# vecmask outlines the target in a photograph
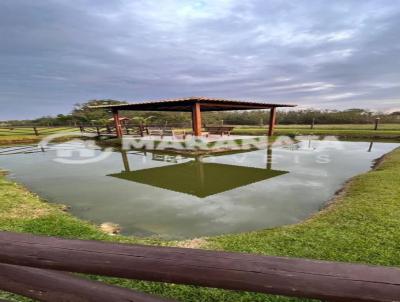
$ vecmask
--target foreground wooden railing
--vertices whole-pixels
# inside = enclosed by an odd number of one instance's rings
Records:
[[[41,301],[75,301],[112,302],[110,301],[121,302],[131,301],[140,302],[150,302],[173,301],[137,292],[123,288],[104,284],[100,282],[92,281],[77,277],[67,273],[28,267],[5,264],[0,264],[0,289],[18,294]]]
[[[64,301],[59,298],[72,294],[70,301],[74,301],[74,287],[82,301],[167,301],[161,299],[106,285],[96,282],[79,279],[63,273],[53,272],[56,270],[152,281],[167,282],[255,292],[321,299],[328,301],[400,301],[400,269],[393,268],[301,259],[189,249],[108,243],[95,241],[69,240],[52,237],[42,237],[24,234],[1,232],[0,237],[0,280],[0,289],[32,297],[42,301]],[[92,288],[99,288],[100,297],[122,297],[131,294],[131,299],[120,298],[101,300]],[[42,292],[46,294],[32,296],[31,292]],[[7,285],[10,277],[14,283]],[[54,286],[49,288],[52,281]]]

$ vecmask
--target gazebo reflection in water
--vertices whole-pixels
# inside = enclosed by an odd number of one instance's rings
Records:
[[[193,195],[202,198],[272,178],[288,173],[287,171],[276,170],[272,169],[272,147],[267,148],[266,165],[262,168],[210,162],[204,161],[209,155],[199,155],[185,156],[183,162],[181,155],[152,152],[152,160],[172,163],[165,166],[136,170],[133,169],[128,157],[130,152],[125,151],[121,151],[124,168],[123,172],[107,175],[109,176],[152,186],[177,192]],[[212,154],[211,157],[227,155],[225,154]],[[232,154],[238,153],[250,152],[250,150],[239,152],[237,151]]]

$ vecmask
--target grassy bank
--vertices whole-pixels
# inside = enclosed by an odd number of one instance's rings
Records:
[[[12,129],[2,128],[0,130],[0,145],[20,144],[25,143],[36,143],[41,141],[45,137],[49,135],[64,132],[74,132],[79,133],[79,129],[75,127],[53,127],[55,128],[36,127],[39,135],[35,135],[32,127],[28,127],[26,128],[10,128]]]
[[[207,239],[202,243],[206,248],[274,255],[366,263],[394,266],[400,266],[400,148],[389,154],[373,171],[354,178],[346,187],[345,191],[329,207],[303,223],[272,229],[232,235],[225,235]],[[72,238],[103,240],[134,243],[175,245],[178,243],[105,235],[93,224],[78,219],[63,211],[63,207],[47,203],[18,185],[0,176],[0,230],[26,232]],[[244,302],[265,301],[306,301],[301,300],[267,295],[235,292],[186,286],[180,286],[149,282],[141,282],[109,278],[93,277],[115,284],[158,294],[184,301],[240,301]],[[0,297],[23,301],[15,296],[4,294]]]
[[[325,209],[303,223],[266,230],[235,235],[221,236],[209,239],[213,248],[235,251],[240,251],[272,255],[300,257],[351,262],[357,262],[393,266],[400,266],[400,150],[399,148],[384,157],[374,170],[354,178],[346,186],[344,191],[336,197],[334,202]]]
[[[374,124],[315,124],[314,127],[316,129],[326,129],[333,130],[337,129],[358,130],[374,130]],[[292,124],[288,125],[282,124],[278,124],[277,127],[279,129],[310,129],[310,124]],[[378,129],[381,130],[395,130],[400,131],[400,122],[396,124],[393,123],[389,124],[390,123],[384,124],[379,124]],[[257,126],[238,126],[236,127],[251,128],[260,128]]]
[[[6,136],[2,136],[0,139],[0,145],[23,144],[35,143],[40,142],[40,141],[43,137],[44,136],[25,135],[8,135]]]
[[[327,127],[320,127],[313,129],[300,125],[288,125],[286,126],[278,126],[275,130],[275,135],[288,135],[292,136],[299,135],[330,135],[349,138],[368,138],[372,139],[377,138],[400,138],[400,129],[391,128],[387,129],[375,130],[363,128],[345,127],[333,126],[333,128]],[[265,135],[267,129],[260,127],[242,127],[238,126],[233,130],[232,134],[243,135]]]

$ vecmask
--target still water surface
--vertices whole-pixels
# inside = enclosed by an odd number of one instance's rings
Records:
[[[248,231],[295,223],[304,219],[324,207],[338,189],[351,177],[369,170],[375,159],[399,146],[395,143],[344,142],[340,141],[299,138],[298,143],[228,155],[185,158],[178,156],[131,151],[126,153],[114,152],[100,162],[81,164],[64,164],[54,161],[57,155],[57,148],[41,152],[0,156],[0,167],[10,170],[10,178],[17,180],[47,200],[68,205],[75,216],[98,223],[111,222],[121,225],[123,234],[142,236],[153,236],[178,239]],[[74,143],[66,143],[58,150],[65,148],[75,148]],[[77,156],[81,150],[79,146],[71,155]],[[102,154],[102,150],[94,150],[95,155]],[[64,150],[63,156],[68,156]]]

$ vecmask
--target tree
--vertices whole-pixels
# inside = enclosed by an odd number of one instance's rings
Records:
[[[111,117],[111,114],[108,110],[100,108],[92,108],[90,107],[105,105],[112,105],[125,104],[128,102],[124,102],[112,100],[91,100],[82,104],[75,104],[74,108],[71,113],[74,118],[81,123],[90,123],[90,124],[94,123],[98,124],[103,123]]]
[[[146,125],[149,120],[154,118],[154,116],[140,117],[142,116],[135,116],[137,117],[133,117],[132,120],[138,120],[141,125]]]

